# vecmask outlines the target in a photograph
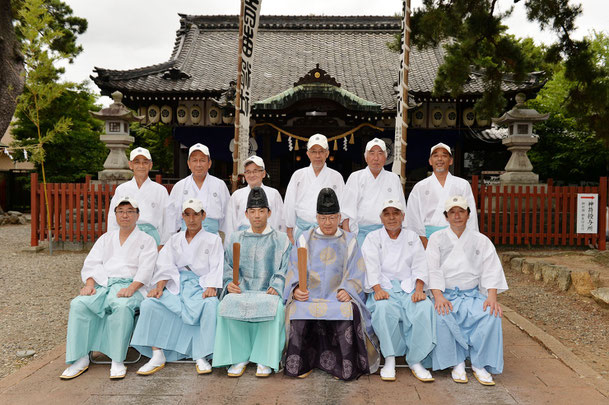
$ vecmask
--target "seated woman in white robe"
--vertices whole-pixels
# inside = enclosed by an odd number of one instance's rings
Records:
[[[503,367],[503,344],[501,320],[502,310],[497,300],[497,294],[507,290],[508,288],[501,264],[493,244],[487,237],[475,230],[469,228],[468,220],[470,211],[466,198],[462,196],[454,196],[445,201],[445,215],[450,226],[431,235],[426,252],[429,274],[429,287],[433,294],[437,313],[437,344],[432,354],[433,369],[438,370],[453,367],[452,377],[455,382],[462,383],[468,382],[465,370],[465,359],[470,359],[474,376],[482,385],[494,385],[492,374],[501,374]]]
[[[134,324],[134,315],[145,295],[152,276],[157,255],[157,246],[154,238],[136,227],[139,211],[137,202],[129,197],[124,197],[117,204],[115,212],[119,229],[103,234],[95,243],[85,260],[81,273],[85,285],[80,291],[80,295],[71,301],[68,324],[66,351],[66,363],[71,364],[61,375],[62,379],[73,379],[87,370],[89,366],[89,352],[94,351],[102,352],[112,360],[110,379],[124,378],[127,370],[124,363]]]
[[[148,293],[148,298],[142,303],[139,320],[130,344],[151,360],[138,370],[138,375],[151,375],[164,367],[166,361],[175,361],[187,358],[195,360],[197,374],[206,374],[211,372],[211,366],[208,361],[213,352],[218,300],[216,296],[216,289],[222,287],[223,261],[223,250],[220,236],[205,231],[202,226],[205,216],[202,201],[193,198],[183,202],[182,217],[188,229],[172,236],[160,252],[152,282],[156,287]]]
[[[423,290],[428,280],[427,266],[423,244],[416,233],[402,228],[404,217],[404,207],[399,200],[389,199],[381,207],[380,219],[384,228],[369,233],[362,246],[362,252],[366,265],[365,291],[370,293],[366,304],[370,311],[374,330],[380,342],[381,351],[386,361],[380,372],[382,381],[396,381],[395,356],[404,356],[414,376],[421,381],[428,382],[435,381],[425,366],[431,367],[431,352],[436,344],[434,308],[432,302],[427,297]]]

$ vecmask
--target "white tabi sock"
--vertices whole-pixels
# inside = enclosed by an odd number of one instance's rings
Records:
[[[164,353],[162,349],[153,349],[152,352],[152,356],[149,362],[147,363],[152,366],[157,367],[162,365],[165,364],[166,360]]]
[[[484,368],[478,368],[473,365],[472,364],[472,368],[473,372],[475,372],[477,376],[481,381],[486,382],[488,383],[493,382],[493,378],[491,374]]]
[[[388,356],[386,357],[385,358],[385,363],[380,372],[381,377],[388,378],[394,378],[395,376],[395,356]]]
[[[72,364],[64,371],[62,375],[65,377],[71,377],[77,374],[89,366],[89,356],[84,356],[80,358],[77,361]]]

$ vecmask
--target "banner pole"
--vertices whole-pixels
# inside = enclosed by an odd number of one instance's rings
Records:
[[[239,170],[239,139],[240,117],[240,106],[242,73],[242,58],[243,36],[243,28],[244,6],[245,8],[244,0],[241,1],[239,24],[239,37],[238,60],[238,71],[236,87],[235,104],[235,116],[234,123],[235,127],[234,136],[233,165],[233,173],[231,177],[231,186],[232,192],[237,191]]]

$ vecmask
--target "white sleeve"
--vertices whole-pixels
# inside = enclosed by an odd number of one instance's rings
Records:
[[[229,198],[228,205],[226,211],[225,222],[224,226],[225,240],[228,240],[229,236],[238,229],[239,223],[236,210],[235,204],[236,196],[236,192]]]
[[[471,212],[469,218],[467,222],[467,228],[477,231],[479,231],[478,222],[478,216],[477,209],[471,186],[467,181],[465,181],[466,185],[466,189],[465,194],[466,199]]]
[[[298,176],[295,172],[290,180],[286,190],[284,204],[284,214],[285,224],[287,228],[294,228],[296,224],[296,195],[298,190],[299,182]]]
[[[182,185],[178,182],[172,189],[170,194],[167,200],[167,204],[165,208],[163,221],[165,229],[166,234],[170,236],[174,234],[179,231],[181,227],[179,222],[182,200],[182,195],[183,189]]]
[[[498,293],[505,292],[508,288],[507,283],[500,260],[492,243],[488,238],[484,237],[484,241],[480,245],[481,254],[483,255],[481,262],[482,272],[480,279],[480,285],[482,292],[486,295],[489,288],[496,288]]]
[[[88,278],[92,278],[99,285],[106,286],[108,279],[107,275],[104,269],[103,263],[104,251],[107,237],[106,238],[107,232],[97,240],[88,254],[84,262],[81,272],[81,277],[84,284]]]
[[[350,223],[350,231],[354,232],[358,213],[359,193],[359,189],[360,189],[356,173],[352,173],[349,177],[344,188],[344,191],[340,200],[341,211],[344,219],[349,219]]]
[[[220,204],[221,204],[222,216],[219,220],[219,230],[223,231],[226,235],[227,227],[227,223],[226,218],[227,220],[228,205],[230,198],[230,194],[228,189],[224,181],[220,180],[221,184],[219,188]]]
[[[445,290],[445,280],[444,275],[440,267],[440,260],[441,256],[439,246],[439,239],[437,233],[431,236],[430,238],[425,252],[429,277],[429,289],[437,289],[443,291]]]
[[[166,245],[164,244],[168,242],[171,235],[165,223],[165,215],[164,215],[160,218],[159,227],[158,231],[161,239],[161,245]],[[169,198],[169,194],[164,186],[162,186],[164,190],[159,192],[160,196],[158,203],[162,209],[162,213],[164,214],[165,208],[167,206]]]
[[[420,238],[418,236],[413,239],[412,254],[413,254],[412,258],[411,267],[412,277],[415,282],[419,279],[425,283],[424,289],[428,289],[429,283],[429,276],[427,259],[425,250]]]
[[[151,236],[144,234],[143,241],[144,247],[139,254],[138,259],[138,268],[132,280],[142,283],[146,289],[149,287],[153,275],[158,253],[156,242]]]
[[[273,202],[271,208],[271,226],[272,228],[282,232],[286,232],[284,220],[284,214],[283,201],[278,191],[274,189],[274,195]]]
[[[160,281],[167,280],[168,282],[166,285],[167,290],[174,295],[178,295],[180,290],[180,278],[179,271],[175,263],[175,259],[173,241],[169,240],[163,247],[158,254],[156,265],[150,284],[152,288]]]
[[[406,214],[405,219],[406,225],[406,229],[410,230],[414,232],[420,236],[426,236],[425,228],[421,212],[419,197],[419,192],[415,184],[415,186],[409,196],[408,201],[406,207]]]
[[[380,245],[380,241],[377,239],[376,234],[369,234],[362,244],[361,251],[366,266],[365,283],[364,287],[366,292],[371,292],[373,287],[378,284],[380,284],[381,270]]]
[[[224,251],[220,237],[216,237],[209,254],[209,271],[204,275],[199,278],[199,284],[204,290],[209,287],[222,288],[224,265]]]

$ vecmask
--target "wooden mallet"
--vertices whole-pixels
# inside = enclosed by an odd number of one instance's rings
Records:
[[[299,288],[302,292],[307,291],[307,249],[303,247],[299,247],[297,251],[298,257],[298,266]]]
[[[239,275],[240,253],[240,243],[236,242],[233,245],[233,282],[235,285],[239,285]]]

